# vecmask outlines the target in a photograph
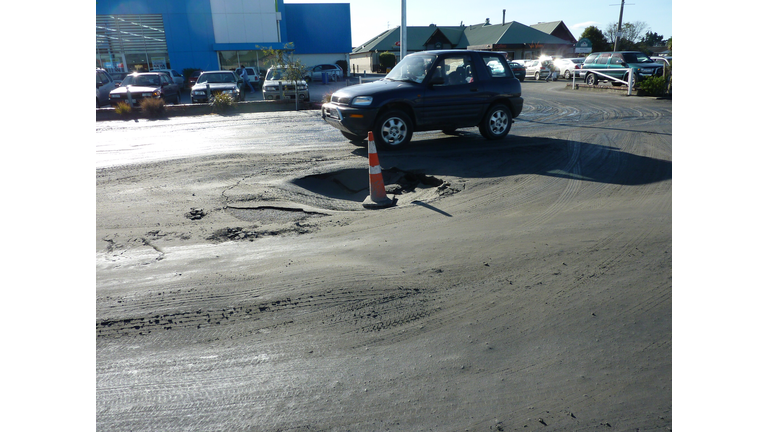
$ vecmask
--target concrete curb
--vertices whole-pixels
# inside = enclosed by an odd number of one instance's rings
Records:
[[[261,101],[239,102],[233,106],[230,110],[218,114],[225,115],[230,115],[243,113],[264,112],[291,111],[296,110],[296,106],[295,101],[285,100],[277,101]],[[216,113],[210,105],[206,104],[180,104],[178,105],[166,105],[164,114],[159,118],[167,118],[181,116],[196,116],[207,115]],[[98,108],[96,111],[96,121],[117,121],[134,120],[149,117],[141,113],[141,108],[134,108],[130,114],[126,115],[121,115],[116,113],[114,108]],[[319,109],[310,106],[316,105],[300,101],[299,106],[299,110],[312,109]]]
[[[566,89],[584,91],[596,91],[601,92],[614,93],[626,96],[628,91],[627,86],[614,86],[610,85],[608,86],[580,84],[576,83],[574,89],[572,83],[567,83],[565,87]],[[631,95],[635,96],[639,95],[637,89],[632,89]]]

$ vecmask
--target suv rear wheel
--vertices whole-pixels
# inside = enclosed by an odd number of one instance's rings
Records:
[[[404,112],[399,110],[389,110],[381,115],[376,122],[374,130],[374,137],[376,145],[385,149],[396,149],[404,147],[410,142],[413,132],[413,123],[409,116]]]
[[[491,107],[491,108],[487,113],[479,127],[481,133],[486,139],[495,140],[504,138],[510,130],[512,121],[512,116],[510,111],[504,104],[498,104]]]
[[[595,75],[596,74],[588,74],[585,79],[585,83],[588,85],[596,85],[598,80],[597,79]]]

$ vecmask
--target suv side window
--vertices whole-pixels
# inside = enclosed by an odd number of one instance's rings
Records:
[[[616,64],[621,65],[623,61],[621,54],[615,54],[611,57],[610,62],[610,64],[614,65]]]
[[[442,77],[444,81],[443,86],[449,86],[465,84],[472,82],[475,75],[474,66],[470,55],[462,55],[464,56],[448,57],[444,58],[435,68],[435,72],[433,77]]]
[[[585,64],[589,64],[594,63],[596,59],[598,56],[598,54],[594,53],[596,54],[590,54],[584,61]]]
[[[600,55],[595,63],[600,64],[607,64],[609,59],[611,55],[611,53],[602,53],[604,54],[600,54]]]
[[[490,55],[483,55],[482,59],[485,64],[488,71],[492,78],[508,78],[512,76],[512,74],[506,62],[496,56]]]

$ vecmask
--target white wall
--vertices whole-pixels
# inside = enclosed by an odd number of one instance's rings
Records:
[[[245,43],[268,42],[278,42],[277,27],[277,17],[274,0],[209,0],[210,2],[213,19],[214,34],[216,43]]]

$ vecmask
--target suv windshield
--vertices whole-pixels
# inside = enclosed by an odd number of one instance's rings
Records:
[[[392,71],[384,78],[393,81],[408,81],[417,83],[421,83],[437,57],[436,55],[412,55],[406,57],[392,69]]]
[[[235,76],[231,73],[205,73],[201,74],[196,83],[235,83]]]
[[[623,56],[626,63],[653,63],[653,60],[652,60],[644,54],[640,53],[624,53]]]
[[[266,79],[267,80],[280,80],[285,79],[286,74],[286,70],[284,69],[271,69],[267,72]]]

